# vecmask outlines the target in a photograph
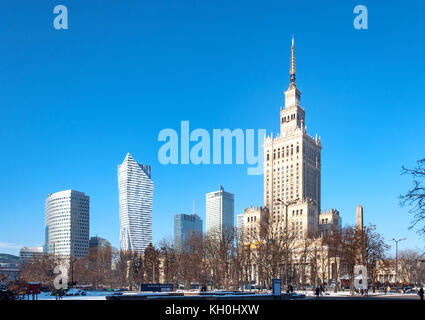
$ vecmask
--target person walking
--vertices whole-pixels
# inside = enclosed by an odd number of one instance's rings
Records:
[[[316,299],[319,299],[320,291],[320,289],[317,285],[315,291]]]
[[[418,292],[419,297],[420,295],[420,300],[422,300],[423,302],[424,298],[424,291],[423,287],[421,287]]]

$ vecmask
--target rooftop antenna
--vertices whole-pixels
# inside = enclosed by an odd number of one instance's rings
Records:
[[[295,86],[295,61],[294,44],[294,34],[292,37],[291,55],[291,60],[290,77],[291,87],[294,86]]]

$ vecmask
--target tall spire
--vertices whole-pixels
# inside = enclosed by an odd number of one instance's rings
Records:
[[[292,38],[292,44],[291,51],[292,49],[291,62],[290,77],[291,87],[294,86],[295,86],[295,62],[294,45],[294,35]]]

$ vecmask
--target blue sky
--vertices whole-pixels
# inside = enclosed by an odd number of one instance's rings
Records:
[[[191,213],[194,199],[196,212],[205,220],[205,193],[216,190],[220,184],[235,195],[235,214],[241,213],[246,206],[263,204],[263,176],[247,176],[245,165],[161,165],[158,161],[158,132],[165,128],[179,129],[181,120],[189,120],[191,128],[267,129],[268,133],[278,131],[280,106],[289,83],[290,42],[293,33],[296,41],[297,85],[301,91],[308,132],[322,137],[322,209],[333,208],[340,210],[344,224],[354,224],[356,204],[364,205],[365,221],[376,224],[386,239],[408,237],[399,248],[424,248],[424,239],[408,229],[411,216],[398,204],[398,196],[411,186],[410,178],[400,176],[401,165],[413,166],[417,160],[425,157],[425,58],[425,4],[421,1],[362,1],[159,1],[8,1],[0,3],[0,105],[1,111],[0,142],[0,252],[17,253],[20,245],[42,245],[44,240],[44,202],[48,193],[73,188],[91,196],[90,234],[104,237],[119,247],[119,226],[117,168],[129,151],[138,162],[151,164],[154,183],[153,232],[155,241],[172,235],[174,213]],[[358,4],[367,5],[369,13],[369,30],[359,30],[353,28],[353,8]],[[69,30],[55,30],[53,9],[58,3],[68,7]]]

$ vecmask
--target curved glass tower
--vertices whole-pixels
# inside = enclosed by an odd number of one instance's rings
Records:
[[[151,167],[147,165],[137,163],[128,152],[122,164],[118,165],[119,208],[120,218],[120,248],[123,250],[129,250],[142,253],[148,245],[152,242],[152,211],[153,191],[154,185],[151,179]]]

